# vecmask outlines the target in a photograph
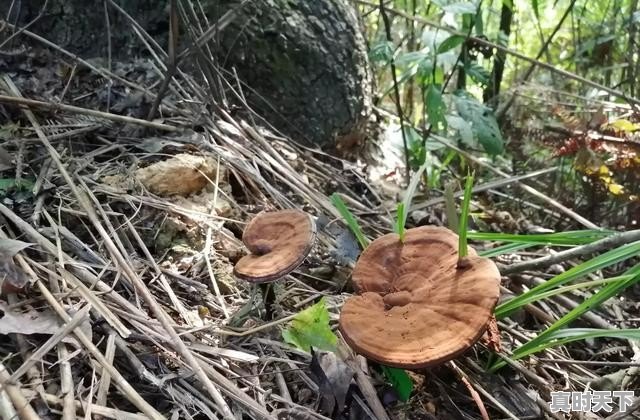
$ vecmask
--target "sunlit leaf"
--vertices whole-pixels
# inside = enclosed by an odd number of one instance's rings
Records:
[[[608,186],[608,191],[615,195],[619,195],[623,193],[624,192],[624,188],[623,186],[616,183],[609,183]]]
[[[484,67],[480,65],[475,62],[471,62],[470,64],[465,67],[465,71],[468,76],[475,82],[484,85],[488,83],[490,77],[490,73]]]
[[[306,352],[310,352],[312,347],[323,350],[334,351],[337,343],[337,338],[329,326],[329,314],[326,308],[324,298],[321,298],[317,303],[306,309],[298,313],[290,323],[288,327],[282,331],[282,336],[285,341]]]
[[[453,49],[457,47],[463,43],[466,38],[460,35],[453,35],[446,39],[438,46],[437,53],[440,54]]]
[[[636,124],[626,119],[620,119],[607,124],[607,126],[621,132],[630,133],[636,131],[640,129],[640,124]]]

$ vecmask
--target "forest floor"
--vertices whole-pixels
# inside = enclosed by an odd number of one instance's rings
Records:
[[[167,418],[216,418],[233,412],[236,418],[313,418],[476,419],[485,408],[490,419],[566,418],[549,409],[550,393],[580,382],[595,389],[616,389],[636,379],[640,350],[621,340],[593,340],[548,350],[544,357],[522,359],[492,375],[485,371],[489,351],[483,343],[443,367],[409,372],[415,389],[409,401],[402,402],[375,367],[354,356],[340,340],[340,354],[357,373],[333,416],[321,409],[334,406],[330,369],[318,358],[284,343],[281,331],[296,314],[323,296],[335,330],[341,305],[352,292],[349,280],[358,247],[328,196],[337,191],[372,239],[392,230],[394,208],[402,189],[391,177],[371,179],[362,164],[334,157],[284,138],[220,109],[210,113],[204,106],[208,101],[195,78],[179,72],[165,93],[151,122],[147,117],[162,83],[158,61],[113,62],[109,71],[99,62],[87,62],[36,44],[18,57],[4,57],[0,94],[0,234],[4,245],[0,270],[29,285],[17,293],[5,293],[1,300],[0,334],[12,338],[0,340],[0,370],[6,393],[0,392],[0,415],[16,414],[22,419],[91,416],[116,419]],[[270,320],[253,305],[251,287],[233,278],[233,264],[246,252],[240,238],[245,224],[259,211],[298,207],[316,216],[321,227],[316,247],[301,267],[277,283],[275,312]],[[512,208],[494,208],[482,193],[492,188],[514,191],[521,178],[510,175],[504,161],[501,174],[481,180],[476,210],[481,209],[486,230],[514,233],[542,231],[538,222]],[[531,306],[499,324],[503,355],[532,336],[551,316],[541,306]],[[503,299],[571,267],[572,260],[550,266],[503,276]],[[442,196],[418,196],[408,224],[444,224]],[[549,249],[503,254],[495,259],[502,266],[546,255]],[[614,305],[617,318],[638,324],[638,305]],[[585,323],[608,325],[596,312]],[[569,308],[577,302],[568,297],[554,303]],[[480,167],[493,166],[491,162],[468,155]],[[572,362],[580,354],[594,364]],[[477,241],[476,249],[485,250],[487,245]]]

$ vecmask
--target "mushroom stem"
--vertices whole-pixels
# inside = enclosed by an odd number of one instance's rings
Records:
[[[275,297],[275,293],[274,289],[273,284],[267,283],[260,283],[259,286],[262,296],[263,303],[265,310],[265,320],[269,321],[272,317],[274,311]]]

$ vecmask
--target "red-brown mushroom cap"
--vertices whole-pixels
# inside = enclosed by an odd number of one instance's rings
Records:
[[[473,345],[483,335],[499,296],[500,274],[495,264],[489,259],[478,257],[473,248],[468,250],[468,266],[458,269],[458,236],[447,228],[424,226],[406,230],[403,244],[397,234],[387,234],[373,241],[362,253],[353,271],[352,278],[359,295],[349,298],[343,306],[340,317],[340,329],[347,343],[357,352],[379,363],[400,368],[421,368],[438,364],[455,358]]]
[[[244,230],[242,240],[245,245],[251,253],[241,258],[234,267],[234,275],[238,278],[255,283],[261,283],[273,281],[286,275],[298,267],[304,260],[312,248],[316,235],[316,225],[311,215],[299,210],[283,210],[271,212],[262,212],[254,217]]]

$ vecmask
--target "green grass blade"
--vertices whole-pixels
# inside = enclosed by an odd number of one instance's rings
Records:
[[[630,258],[640,253],[640,240],[611,250],[592,259],[582,263],[534,288],[513,299],[507,301],[497,307],[495,313],[496,319],[504,318],[517,309],[521,307],[526,303],[531,303],[540,299],[539,296],[542,292],[561,285],[580,277]]]
[[[550,340],[558,330],[569,324],[587,312],[596,308],[610,298],[619,294],[625,289],[639,282],[640,280],[640,263],[626,271],[624,275],[607,280],[616,280],[610,282],[598,292],[581,303],[558,320],[536,337],[513,351],[514,357],[520,358],[532,353],[530,349],[537,348]],[[497,369],[503,366],[505,362],[498,362],[493,368]]]
[[[404,242],[405,230],[406,219],[405,204],[403,203],[399,203],[397,209],[397,216],[396,221],[395,232],[399,235],[401,243]]]
[[[580,231],[572,231],[544,234],[513,234],[482,232],[468,232],[468,239],[483,241],[504,242],[527,243],[538,245],[573,246],[588,244],[612,235],[617,233],[616,231],[606,230],[584,230]]]
[[[368,245],[369,242],[362,231],[357,221],[354,216],[349,210],[344,202],[341,198],[336,192],[331,195],[331,201],[334,206],[338,211],[343,218],[350,229],[356,238],[362,249],[365,249]]]
[[[466,180],[464,194],[460,217],[458,230],[459,240],[459,259],[466,257],[468,253],[467,246],[467,235],[468,225],[469,209],[474,178],[473,174],[468,174]]]
[[[549,334],[544,342],[537,343],[518,353],[514,353],[510,358],[512,360],[517,360],[532,354],[551,348],[577,341],[588,339],[601,338],[605,337],[609,338],[630,339],[636,340],[640,339],[640,329],[607,329],[574,328],[570,329],[563,329]],[[493,372],[506,365],[506,361],[499,361],[489,368],[489,372]]]

